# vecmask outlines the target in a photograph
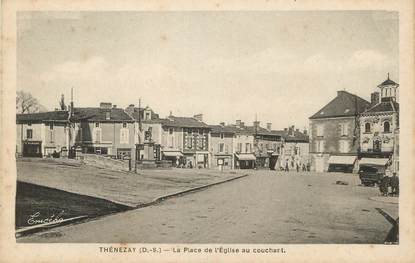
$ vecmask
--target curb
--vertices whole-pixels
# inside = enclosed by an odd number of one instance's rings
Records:
[[[198,191],[202,190],[209,187],[221,184],[249,176],[249,174],[245,174],[240,176],[231,178],[221,181],[201,186],[192,188],[174,193],[158,197],[149,202],[141,204],[137,206],[133,207],[133,209],[137,209],[157,204],[168,199]]]
[[[396,198],[390,199],[386,197],[381,197],[375,196],[373,197],[369,197],[368,199],[372,201],[375,201],[385,203],[395,204],[399,204],[399,199],[394,199]]]

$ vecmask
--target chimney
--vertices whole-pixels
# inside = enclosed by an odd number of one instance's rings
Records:
[[[240,128],[241,126],[241,120],[236,120],[236,124],[235,122],[237,128]]]
[[[203,114],[196,114],[198,115],[194,115],[194,118],[200,122],[203,122]]]
[[[113,105],[113,109],[116,109],[117,107],[117,105]]]
[[[298,129],[297,127],[296,132],[299,132],[299,128]]]
[[[267,123],[266,126],[268,131],[271,131],[272,129],[272,123]]]
[[[244,122],[240,122],[240,127],[243,128],[245,127],[245,123]]]
[[[108,102],[101,102],[100,104],[100,108],[105,109],[111,109],[112,105],[112,103]]]
[[[373,106],[379,103],[379,99],[380,97],[379,92],[374,92],[372,93],[371,94],[371,102],[370,106]]]
[[[220,126],[224,127],[225,126],[225,122],[220,122]]]
[[[288,129],[286,128],[284,128],[284,131],[288,131]]]

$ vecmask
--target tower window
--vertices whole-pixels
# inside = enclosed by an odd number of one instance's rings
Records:
[[[386,121],[383,126],[384,130],[385,133],[389,133],[390,131],[390,123]]]
[[[370,133],[371,131],[371,127],[370,123],[366,123],[365,126],[365,131],[366,133]]]

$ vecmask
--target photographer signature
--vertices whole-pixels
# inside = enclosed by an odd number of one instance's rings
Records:
[[[35,212],[34,214],[30,215],[28,220],[27,221],[27,222],[29,225],[33,225],[49,223],[59,223],[65,220],[62,217],[64,210],[62,210],[62,211],[55,215],[56,214],[52,214],[50,217],[42,218],[41,217],[40,212]]]

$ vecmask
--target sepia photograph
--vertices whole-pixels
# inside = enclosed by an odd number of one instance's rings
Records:
[[[15,262],[52,262],[60,257],[62,262],[159,261],[182,262],[252,260],[299,262],[334,257],[345,263],[352,259],[364,262],[405,262],[412,257],[414,208],[411,148],[413,144],[413,42],[407,42],[413,14],[403,11],[405,1],[396,4],[365,1],[366,5],[318,6],[294,2],[287,8],[244,8],[216,3],[213,8],[188,8],[184,5],[126,6],[73,4],[54,4],[48,1],[24,5],[19,1],[15,4],[7,3],[3,18],[3,55],[1,135],[2,196],[0,207],[2,246],[16,254]]]
[[[383,11],[321,11],[277,12],[19,12],[17,18],[16,164],[17,168],[16,220],[16,242],[171,243],[286,243],[397,244],[399,240],[399,128],[398,13]]]

